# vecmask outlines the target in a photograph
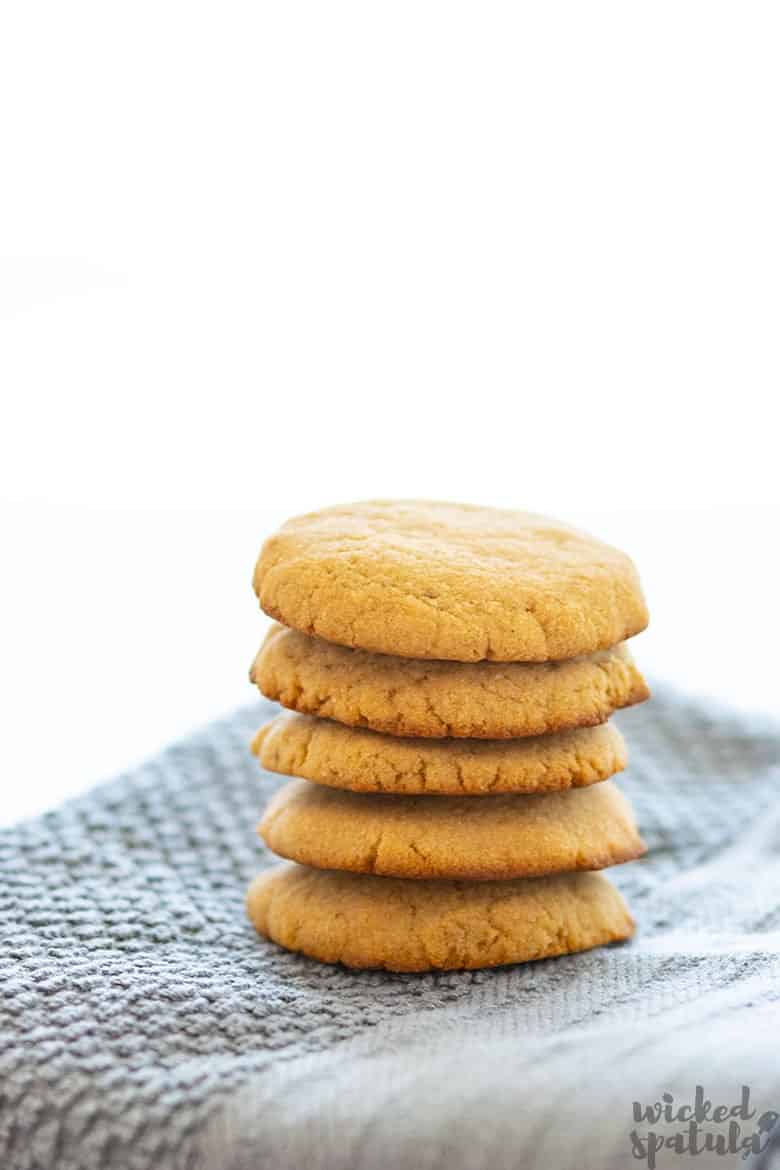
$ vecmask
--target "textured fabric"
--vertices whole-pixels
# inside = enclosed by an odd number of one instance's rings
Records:
[[[178,744],[147,765],[41,818],[0,833],[0,1166],[5,1170],[301,1170],[445,1170],[610,1170],[643,1163],[631,1155],[632,1101],[650,1104],[665,1090],[688,1101],[699,1083],[711,1099],[736,1104],[746,1083],[767,1133],[780,1101],[777,998],[780,994],[780,816],[776,801],[780,734],[776,728],[661,691],[646,706],[619,716],[631,759],[622,786],[634,803],[651,854],[611,874],[628,897],[640,929],[634,943],[497,971],[415,976],[346,972],[293,956],[258,938],[243,916],[244,887],[259,868],[273,861],[253,832],[261,807],[284,778],[261,774],[246,742],[271,708],[258,703]],[[737,1155],[657,1155],[657,1166],[780,1167],[780,1156],[767,1149],[747,1162]]]

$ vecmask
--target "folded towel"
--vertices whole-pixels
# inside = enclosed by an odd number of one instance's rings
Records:
[[[630,764],[623,782],[651,850],[646,860],[612,871],[640,925],[634,943],[496,971],[418,975],[348,972],[291,955],[260,939],[244,918],[243,896],[250,877],[273,861],[253,832],[262,806],[283,779],[262,774],[248,751],[248,738],[273,708],[258,703],[176,745],[145,765],[40,818],[0,832],[0,1165],[5,1170],[385,1170],[625,1170],[626,1166],[780,1167],[780,1143],[770,1147],[780,1102],[777,1026],[780,991],[780,730],[769,721],[725,712],[660,688],[650,703],[617,719],[628,737]],[[655,1119],[651,1107],[696,1105],[696,1085],[712,1104],[733,1107],[743,1147],[689,1157],[656,1143],[691,1133],[688,1121]],[[736,1141],[728,1123],[704,1117],[696,1132]]]

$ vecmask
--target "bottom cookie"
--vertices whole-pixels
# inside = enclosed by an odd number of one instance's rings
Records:
[[[314,869],[298,864],[284,864],[260,874],[250,885],[247,897],[247,914],[259,933],[288,949],[328,963],[341,963],[349,967],[412,972],[490,967],[564,955],[632,937],[635,925],[620,894],[602,874],[576,873],[548,877],[479,882],[401,879]]]

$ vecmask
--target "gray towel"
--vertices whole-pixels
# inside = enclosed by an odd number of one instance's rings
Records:
[[[710,1102],[743,1110],[746,1085],[752,1118],[735,1117],[748,1157],[733,1146],[694,1157],[665,1147],[653,1156],[657,1167],[780,1167],[780,1146],[770,1144],[780,1101],[777,1000],[780,995],[780,817],[777,800],[780,731],[769,722],[731,714],[662,690],[647,705],[619,718],[629,742],[630,764],[624,782],[651,850],[646,860],[612,871],[640,923],[636,941],[580,955],[487,972],[410,975],[347,972],[293,956],[258,938],[243,916],[244,888],[256,870],[272,862],[253,832],[261,807],[281,779],[260,773],[246,742],[271,708],[259,703],[165,751],[158,758],[50,814],[0,833],[0,1167],[4,1170],[398,1170],[617,1170],[653,1164],[648,1145],[689,1131],[681,1120],[647,1120],[644,1111],[668,1093],[676,1107],[694,1102],[697,1084]],[[699,1132],[729,1139],[729,1123],[703,1118]]]

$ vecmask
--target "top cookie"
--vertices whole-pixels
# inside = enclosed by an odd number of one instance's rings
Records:
[[[482,660],[543,662],[571,658],[610,647],[646,628],[648,615],[635,567],[625,554],[571,527],[534,514],[439,502],[384,500],[345,505],[291,519],[264,544],[255,570],[254,588],[266,613],[288,626],[345,646],[405,657],[473,662]]]

